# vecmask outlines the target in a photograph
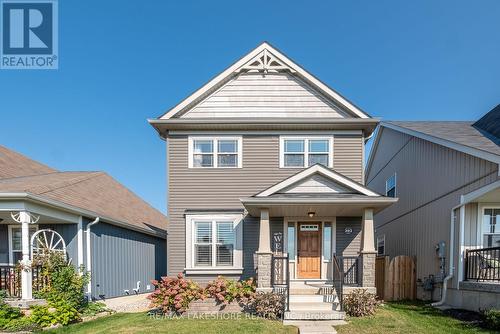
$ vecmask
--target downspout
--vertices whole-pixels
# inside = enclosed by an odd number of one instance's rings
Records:
[[[450,240],[449,247],[450,251],[449,264],[449,271],[448,275],[444,278],[442,288],[442,295],[441,300],[437,302],[431,303],[431,306],[435,307],[443,305],[445,303],[447,292],[447,285],[449,280],[453,278],[454,268],[453,263],[454,253],[453,255],[454,240],[455,216],[454,211],[462,205],[454,207],[451,211],[450,228]]]
[[[100,219],[99,217],[96,217],[94,221],[90,222],[86,227],[86,243],[87,247],[86,249],[87,265],[86,269],[89,274],[90,274],[89,281],[87,287],[87,295],[90,301],[92,289],[91,285],[92,275],[91,263],[92,265],[91,256],[91,227],[96,224],[99,223]]]

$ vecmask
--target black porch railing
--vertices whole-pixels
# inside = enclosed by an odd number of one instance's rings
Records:
[[[336,292],[340,308],[340,311],[343,311],[343,293],[344,277],[344,273],[343,268],[342,259],[334,254],[333,253],[332,260],[332,293]]]
[[[16,266],[0,266],[0,289],[6,292],[8,297],[14,298],[21,297],[21,271],[20,267]],[[32,268],[31,272],[32,276],[32,291],[34,292],[41,291],[48,283],[44,277],[42,277],[41,273],[42,267],[37,266]]]
[[[344,274],[343,284],[347,286],[357,286],[359,283],[359,264],[360,260],[358,256],[338,256],[339,261],[339,265],[342,269]]]
[[[288,255],[273,255],[271,263],[271,284],[274,292],[283,295],[285,299],[285,306],[284,311],[289,311],[290,297],[290,289],[289,260]]]
[[[477,281],[500,282],[500,247],[491,247],[493,248],[472,249],[466,250],[465,257],[465,281]]]

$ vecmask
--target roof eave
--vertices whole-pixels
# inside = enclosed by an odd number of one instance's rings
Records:
[[[148,121],[156,130],[164,138],[169,131],[178,130],[207,130],[211,131],[218,130],[251,130],[255,131],[272,130],[362,130],[365,137],[371,135],[378,124],[381,120],[374,118],[350,118],[346,119],[332,118],[221,118],[191,119],[182,118],[178,119],[149,119]]]

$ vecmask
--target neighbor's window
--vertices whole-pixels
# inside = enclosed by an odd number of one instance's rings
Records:
[[[484,209],[483,216],[483,247],[500,247],[500,208],[488,208]]]
[[[385,193],[387,197],[396,197],[396,173],[393,174],[393,175],[386,180],[386,193]]]
[[[323,240],[323,252],[324,260],[326,261],[330,261],[332,253],[332,228],[331,223],[327,222],[328,223],[324,223]]]
[[[318,163],[328,167],[332,167],[332,162],[333,158],[332,153],[332,138],[309,138],[287,137],[282,137],[281,142],[280,167],[295,167],[299,168],[308,167]]]
[[[290,261],[295,259],[295,223],[288,223],[287,236],[287,250]]]
[[[22,258],[22,231],[21,227],[13,226],[10,229],[10,257],[9,261],[13,264],[17,264]],[[37,231],[37,227],[30,227],[29,230],[29,239],[31,240],[32,235]]]
[[[216,137],[212,138],[196,137],[190,137],[189,142],[190,148],[189,167],[193,168],[234,168],[241,167],[241,146],[242,137]]]
[[[377,237],[377,255],[385,255],[385,235],[382,235]]]
[[[235,236],[234,223],[231,221],[194,221],[194,231],[195,235],[194,242],[194,264],[196,267],[233,266],[233,258],[235,242]]]

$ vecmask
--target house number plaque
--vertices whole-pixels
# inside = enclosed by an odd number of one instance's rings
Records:
[[[352,234],[353,230],[351,229],[353,228],[347,227],[345,229],[345,234]]]

